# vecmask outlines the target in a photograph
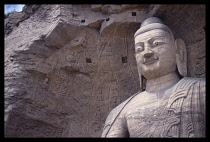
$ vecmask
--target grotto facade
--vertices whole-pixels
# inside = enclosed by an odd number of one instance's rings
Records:
[[[73,4],[65,5],[46,4],[40,5],[33,4],[25,6],[22,12],[16,12],[12,13],[5,20],[4,29],[5,27],[5,57],[4,61],[5,75],[5,104],[4,127],[5,137],[100,137],[106,119],[110,111],[119,104],[140,90],[138,78],[139,79],[134,51],[134,34],[139,28],[143,20],[149,17],[154,16],[160,18],[164,23],[170,27],[173,33],[176,38],[181,38],[185,41],[187,52],[187,69],[189,77],[200,78],[205,78],[205,17],[205,5],[173,5],[143,4],[139,5],[107,4],[85,4],[77,5]]]

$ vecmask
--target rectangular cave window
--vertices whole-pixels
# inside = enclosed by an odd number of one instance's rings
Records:
[[[136,16],[136,12],[132,12],[132,16]]]
[[[85,21],[86,20],[81,20],[81,23],[84,23]]]
[[[127,63],[127,56],[123,57],[122,58],[122,63]]]
[[[86,58],[86,63],[92,63],[92,62],[91,58]]]

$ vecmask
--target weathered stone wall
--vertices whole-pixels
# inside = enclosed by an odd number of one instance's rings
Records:
[[[40,7],[40,5],[36,5],[30,4],[29,6],[29,4],[26,6],[22,8],[24,9],[20,12],[13,12],[9,13],[8,17],[5,19],[4,26],[5,31],[4,29],[5,36],[9,35],[14,29],[18,27],[21,22],[29,18],[30,18],[30,16],[34,14],[36,10]]]
[[[18,26],[5,35],[5,137],[100,137],[105,120],[108,114],[113,108],[133,94],[139,91],[139,80],[134,53],[134,41],[133,37],[135,32],[139,27],[141,22],[149,16],[156,16],[162,19],[166,25],[170,26],[176,38],[183,38],[186,42],[188,54],[188,72],[190,77],[205,77],[205,5],[40,5],[30,17],[20,22]],[[7,17],[5,24],[9,22]]]

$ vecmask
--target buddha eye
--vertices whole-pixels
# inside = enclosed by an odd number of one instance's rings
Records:
[[[153,43],[154,46],[157,46],[163,44],[163,41],[161,40],[155,40]]]
[[[154,42],[154,46],[155,44],[156,46],[160,44],[158,42]]]
[[[136,53],[138,53],[142,51],[143,51],[143,47],[142,46],[138,46],[136,49]]]

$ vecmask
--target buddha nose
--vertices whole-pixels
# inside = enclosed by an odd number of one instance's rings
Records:
[[[152,50],[148,49],[146,51],[145,49],[144,57],[146,58],[150,57],[154,55],[154,52]]]

